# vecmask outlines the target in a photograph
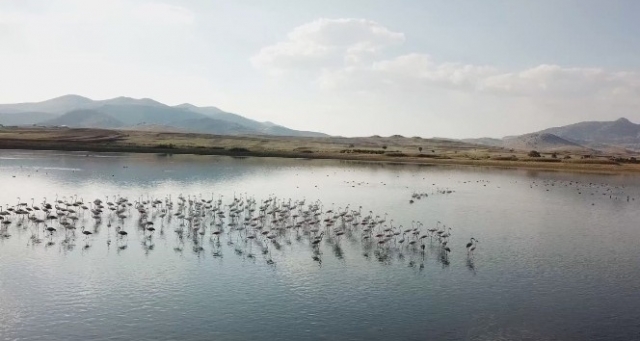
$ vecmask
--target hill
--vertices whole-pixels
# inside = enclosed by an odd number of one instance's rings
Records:
[[[561,151],[584,152],[590,152],[590,149],[576,143],[572,142],[550,133],[533,133],[512,137],[507,137],[502,140],[502,146],[509,149],[528,150],[534,150],[548,152]]]
[[[180,109],[173,108],[168,106],[156,106],[129,104],[108,104],[95,108],[94,110],[107,114],[118,120],[122,121],[126,126],[142,124],[152,124],[172,126],[177,123],[185,120],[189,120],[201,118],[205,118],[205,116]]]
[[[175,106],[169,106],[149,98],[138,99],[127,97],[120,97],[104,100],[94,100],[76,95],[66,95],[41,102],[9,104],[0,104],[0,125],[15,125],[20,126],[35,125],[62,125],[72,127],[97,128],[118,128],[132,130],[137,128],[155,130],[165,128],[169,131],[175,131],[225,135],[262,135],[312,137],[325,137],[329,135],[316,132],[296,130],[267,122],[261,122],[249,119],[237,114],[226,112],[216,107],[200,107],[187,103]]]
[[[89,108],[94,101],[88,98],[76,95],[66,95],[41,102],[27,103],[5,104],[0,104],[0,113],[6,114],[15,113],[36,112],[54,114],[62,114],[66,112],[82,108]]]
[[[208,117],[199,117],[172,123],[172,126],[178,127],[188,131],[200,133],[222,135],[254,135],[258,133],[256,131],[241,125],[235,123]]]
[[[462,139],[461,141],[468,143],[487,146],[499,147],[503,147],[504,144],[502,139],[488,138],[471,138],[467,139]]]
[[[295,130],[269,122],[260,122],[246,118],[240,115],[223,111],[216,107],[198,107],[188,103],[186,103],[173,107],[176,108],[186,110],[204,115],[217,120],[234,123],[245,128],[248,128],[265,135],[282,136],[316,137],[326,137],[326,134],[308,131],[303,131]]]
[[[614,121],[590,121],[577,123],[565,126],[549,128],[541,131],[538,133],[548,133],[553,134],[570,141],[580,144],[593,147],[600,146],[601,149],[603,145],[622,147],[633,150],[640,150],[640,125],[631,122],[624,117]]]
[[[74,110],[52,119],[43,122],[44,125],[59,126],[66,126],[76,128],[90,128],[94,127],[117,128],[123,127],[125,124],[121,121],[116,119],[111,116],[96,110],[84,109],[86,110]]]
[[[50,120],[58,116],[59,115],[41,112],[20,112],[18,113],[0,113],[0,124],[8,126],[23,126],[35,124],[35,123]]]
[[[190,133],[156,131],[152,125],[142,127],[151,129],[144,131],[139,130],[44,127],[0,127],[0,149],[60,150],[83,151],[87,156],[91,152],[122,152],[151,153],[163,158],[178,154],[221,155],[239,157],[287,157],[301,159],[330,159],[390,163],[395,167],[400,164],[433,165],[443,164],[452,165],[488,166],[545,170],[573,170],[583,172],[609,172],[614,173],[631,172],[640,173],[640,158],[634,154],[616,157],[595,154],[585,159],[584,153],[563,152],[561,157],[554,158],[547,155],[537,158],[528,157],[528,151],[513,150],[491,147],[484,147],[455,140],[440,139],[406,138],[397,136],[383,137],[361,137],[351,138],[339,137],[321,138],[266,136],[230,136]],[[535,144],[524,145],[528,149],[550,143],[555,146],[566,143],[554,136],[529,136]]]
[[[547,133],[531,133],[522,135],[505,137],[501,139],[487,138],[464,139],[460,141],[483,146],[497,147],[524,151],[533,150],[544,152],[571,151],[572,152],[590,152],[594,150],[583,146],[579,144],[562,138],[553,134]]]
[[[550,128],[532,133],[514,136],[508,136],[501,139],[488,138],[462,139],[462,141],[479,145],[512,149],[527,150],[535,149],[541,151],[555,151],[592,152],[597,151],[609,154],[628,154],[640,150],[640,124],[634,124],[624,117],[613,121],[588,121],[557,127]]]

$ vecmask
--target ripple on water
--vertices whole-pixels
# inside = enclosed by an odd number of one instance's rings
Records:
[[[255,243],[250,250],[228,243],[224,234],[219,247],[205,240],[194,249],[190,239],[181,244],[174,231],[179,218],[156,232],[150,248],[132,218],[125,223],[128,239],[120,242],[114,236],[115,219],[111,228],[84,223],[94,233],[90,239],[77,238],[75,248],[66,250],[58,238],[52,246],[29,244],[31,228],[11,226],[11,238],[0,240],[0,336],[9,339],[48,340],[167,340],[212,339],[333,340],[422,339],[427,335],[434,339],[507,340],[512,339],[632,339],[638,334],[639,278],[636,222],[640,216],[636,202],[579,194],[568,182],[624,184],[623,194],[640,197],[639,179],[586,175],[560,175],[553,173],[428,167],[404,167],[330,162],[179,156],[164,159],[153,155],[85,157],[63,153],[14,153],[2,153],[0,204],[15,203],[17,198],[70,197],[75,195],[87,202],[96,197],[128,196],[132,201],[181,193],[217,199],[221,194],[224,203],[247,193],[261,200],[270,197],[321,200],[325,210],[351,205],[352,210],[362,205],[365,216],[370,210],[407,227],[416,219],[431,227],[439,220],[452,227],[451,255],[443,261],[438,244],[427,243],[424,256],[404,248],[385,253],[375,246],[366,248],[357,232],[338,241],[326,239],[315,253],[307,239],[282,238],[279,247],[271,246],[266,256]],[[434,192],[438,187],[455,190],[449,195],[430,195],[408,205],[412,192]],[[464,246],[472,235],[482,241],[473,259],[467,258]],[[345,181],[365,182],[363,186],[345,186]],[[12,176],[17,169],[23,181],[18,184]]]

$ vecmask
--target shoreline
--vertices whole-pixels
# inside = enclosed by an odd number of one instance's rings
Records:
[[[366,162],[413,165],[485,167],[494,168],[608,174],[640,174],[640,163],[626,163],[616,162],[605,159],[588,159],[582,160],[577,156],[569,160],[545,158],[526,158],[526,152],[520,151],[516,160],[505,158],[504,154],[519,153],[515,151],[437,139],[393,138],[315,138],[256,136],[225,136],[198,134],[107,130],[102,129],[20,128],[0,129],[0,150],[37,150],[89,152],[110,152],[123,153],[211,155],[237,157],[265,157]],[[417,146],[429,148],[427,153],[416,153]],[[387,151],[387,144],[395,149]]]
[[[582,173],[607,174],[640,174],[640,167],[636,165],[614,164],[598,164],[555,162],[516,161],[480,160],[450,159],[436,159],[412,157],[396,157],[342,154],[315,154],[280,151],[234,151],[223,149],[191,148],[160,148],[141,146],[103,146],[90,144],[80,145],[74,145],[45,142],[11,143],[0,140],[0,150],[62,151],[73,152],[114,153],[163,154],[216,156],[301,159],[349,161],[371,163],[381,163],[401,165],[450,166],[476,167],[504,169],[513,169]]]

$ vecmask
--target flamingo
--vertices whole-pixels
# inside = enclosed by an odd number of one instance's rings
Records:
[[[476,248],[476,243],[478,243],[478,240],[472,237],[471,239],[470,237],[470,241],[471,242],[467,243],[466,248],[468,253],[473,253],[473,252]]]

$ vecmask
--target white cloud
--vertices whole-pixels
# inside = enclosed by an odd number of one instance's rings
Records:
[[[480,95],[527,97],[534,99],[576,99],[623,100],[638,103],[637,97],[640,93],[640,74],[636,72],[613,72],[598,68],[565,67],[545,64],[517,71],[502,70],[497,66],[464,64],[452,62],[438,62],[428,55],[420,53],[411,53],[385,59],[380,57],[378,52],[386,47],[404,42],[404,33],[395,32],[377,23],[361,19],[320,19],[296,28],[289,34],[287,40],[262,49],[253,59],[255,65],[268,71],[296,73],[302,70],[313,73],[317,84],[324,89],[367,93],[396,89],[421,91],[427,88],[439,88],[474,93]]]
[[[634,119],[640,107],[640,73],[633,71],[614,71],[596,67],[577,67],[543,64],[520,69],[507,69],[497,65],[476,64],[442,61],[421,51],[391,55],[394,51],[406,50],[404,34],[364,19],[321,19],[298,27],[291,31],[284,40],[264,48],[251,59],[255,66],[270,75],[287,76],[274,78],[282,90],[292,86],[307,89],[306,98],[315,98],[319,103],[313,103],[314,114],[304,119],[318,125],[331,126],[330,130],[346,134],[359,127],[363,116],[367,117],[364,128],[371,133],[390,134],[401,132],[425,136],[433,135],[466,137],[488,135],[498,136],[523,133],[584,120],[609,120],[624,116]]]
[[[364,19],[318,19],[293,29],[279,41],[265,41],[270,34],[256,34],[255,28],[276,29],[287,28],[301,13],[291,9],[274,15],[272,6],[238,4],[234,1],[228,2],[157,0],[31,0],[0,2],[0,102],[37,101],[71,92],[100,99],[117,96],[150,97],[169,103],[190,102],[213,105],[261,120],[271,120],[291,127],[347,135],[396,134],[430,136],[463,136],[511,134],[588,119],[608,119],[636,114],[640,105],[640,77],[637,72],[610,71],[606,69],[534,64],[517,69],[497,65],[468,62],[460,63],[438,57],[444,42],[466,46],[471,43],[464,37],[449,41],[439,36],[405,44],[405,36],[398,27],[403,21],[386,28],[382,23]],[[435,33],[419,22],[406,22],[407,38]],[[490,45],[476,52],[486,58],[492,53]],[[265,77],[247,65],[249,60],[263,73],[282,77]],[[377,18],[395,18],[378,11]],[[543,60],[551,65],[555,60]]]
[[[291,70],[310,70],[329,67],[336,67],[359,63],[377,54],[382,50],[387,47],[402,43],[405,39],[404,34],[392,31],[373,21],[362,19],[319,19],[298,27],[288,34],[287,40],[261,49],[259,53],[252,58],[252,63],[257,67],[271,73],[279,73]]]
[[[356,67],[348,67],[325,70],[319,74],[319,83],[324,89],[354,90],[360,92],[377,88],[399,88],[421,90],[427,87],[438,87],[461,91],[502,96],[529,97],[535,99],[574,99],[627,100],[635,102],[640,92],[640,74],[636,72],[612,72],[597,68],[568,68],[555,65],[542,65],[515,72],[504,72],[495,67],[489,66],[467,65],[456,63],[436,63],[430,57],[420,54],[409,54]]]
[[[392,88],[409,90],[414,89],[419,90],[425,86],[437,86],[445,88],[464,89],[475,89],[482,80],[496,72],[495,68],[486,66],[478,66],[453,63],[436,63],[427,55],[414,53],[400,56],[393,59],[376,61],[369,64],[323,70],[318,80],[321,87],[325,89],[337,89],[341,90],[356,89],[363,91],[374,89]]]
[[[596,97],[604,99],[625,96],[638,96],[640,88],[640,74],[633,72],[612,72],[597,68],[567,68],[556,65],[542,65],[517,72],[496,74],[482,80],[478,87],[482,90],[518,96],[543,97]]]

